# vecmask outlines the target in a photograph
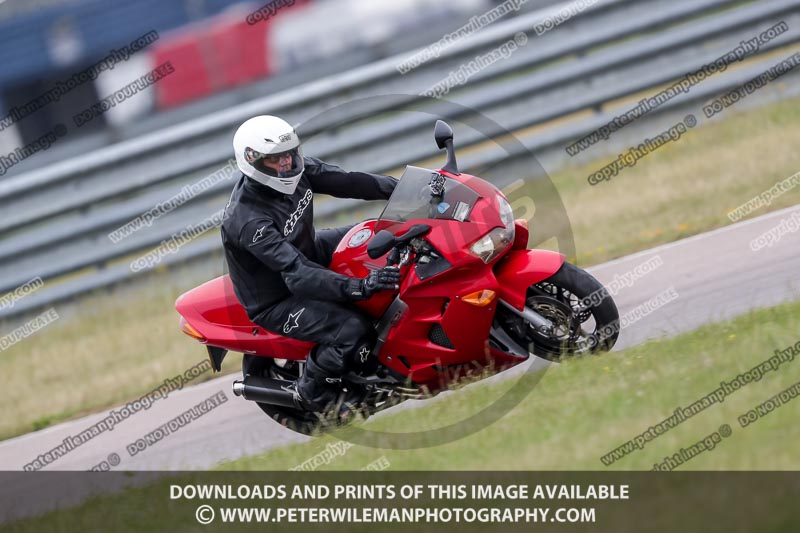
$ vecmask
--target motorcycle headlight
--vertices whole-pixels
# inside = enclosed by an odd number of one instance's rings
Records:
[[[501,220],[506,228],[496,228],[492,230],[472,245],[470,251],[488,264],[513,243],[515,236],[515,225],[513,217],[513,211],[510,205],[502,196],[498,195],[497,198]]]
[[[514,237],[513,233],[515,226],[514,219],[513,210],[507,200],[503,196],[497,195],[498,206],[502,223],[504,224],[507,230],[512,232],[512,242]]]

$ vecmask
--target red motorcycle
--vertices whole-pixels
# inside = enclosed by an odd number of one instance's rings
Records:
[[[361,278],[383,263],[399,266],[403,277],[398,291],[384,291],[354,304],[374,319],[378,340],[373,352],[380,362],[376,373],[366,376],[350,372],[342,379],[342,389],[358,392],[362,409],[367,415],[409,399],[438,393],[479,369],[505,370],[535,356],[551,360],[612,348],[618,336],[618,312],[613,300],[597,280],[553,251],[527,249],[528,235],[527,220],[514,220],[510,203],[498,189],[482,179],[458,172],[451,127],[437,120],[434,133],[438,148],[447,150],[447,163],[438,171],[408,166],[379,218],[355,225],[338,245],[329,268],[344,275]],[[243,352],[243,380],[233,382],[234,394],[256,402],[269,417],[294,430],[309,434],[318,424],[318,418],[298,407],[289,386],[303,371],[304,362],[315,344],[291,339],[252,324],[235,295],[228,275],[208,282],[180,296],[176,302],[183,332],[206,345],[213,368],[218,372],[228,351]]]

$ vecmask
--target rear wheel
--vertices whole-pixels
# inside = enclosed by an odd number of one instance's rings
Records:
[[[287,360],[284,366],[279,366],[273,358],[245,354],[242,361],[243,377],[249,374],[259,376],[294,381],[298,378],[301,370],[300,362],[292,360]],[[311,435],[314,430],[318,428],[318,420],[314,415],[302,410],[262,403],[254,402],[272,419],[287,428],[302,434]]]
[[[536,327],[524,318],[503,306],[499,306],[497,318],[499,324],[514,340],[534,354],[549,360],[555,360],[565,357],[610,350],[619,336],[619,314],[615,304],[600,282],[581,268],[566,262],[553,276],[528,288],[525,306],[534,311],[549,321],[549,325]]]

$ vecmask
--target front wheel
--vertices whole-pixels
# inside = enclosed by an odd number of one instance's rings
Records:
[[[619,313],[613,300],[601,283],[583,269],[565,262],[555,274],[543,281],[529,287],[526,296],[526,307],[548,320],[548,324],[536,327],[523,317],[502,306],[498,308],[497,320],[500,326],[520,344],[536,355],[549,360],[555,360],[565,357],[610,350],[614,345],[619,335]]]

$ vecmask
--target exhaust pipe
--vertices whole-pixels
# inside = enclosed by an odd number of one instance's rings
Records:
[[[294,393],[287,389],[293,382],[285,380],[255,376],[247,374],[242,381],[234,381],[232,386],[234,395],[243,397],[247,400],[273,405],[294,408],[299,408],[294,398]]]

